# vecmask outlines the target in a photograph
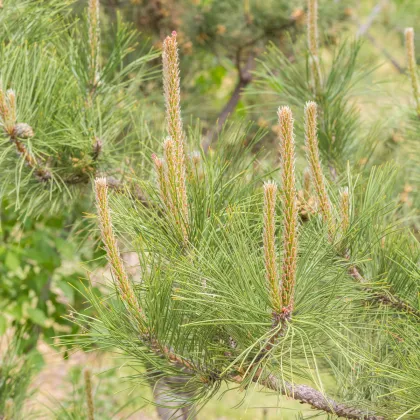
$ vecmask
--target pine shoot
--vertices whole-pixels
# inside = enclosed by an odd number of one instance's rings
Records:
[[[414,40],[414,32],[413,28],[405,28],[405,42],[407,63],[409,74],[411,81],[413,94],[416,105],[416,112],[420,117],[420,91],[418,78],[417,71],[415,51]]]
[[[89,0],[88,12],[89,34],[89,46],[90,50],[89,65],[90,88],[92,93],[98,85],[99,81],[99,74],[100,66],[99,68],[100,52],[100,0]]]
[[[95,182],[96,202],[100,231],[105,250],[118,291],[123,302],[136,319],[140,321],[140,328],[144,331],[142,322],[144,317],[125,269],[123,261],[121,257],[118,245],[114,234],[111,215],[108,202],[108,188],[106,178],[96,178]]]
[[[305,105],[305,142],[307,158],[318,202],[322,217],[328,228],[330,237],[333,237],[334,233],[334,224],[330,201],[328,195],[322,170],[319,154],[317,131],[317,103],[310,101]]]
[[[168,162],[168,176],[173,187],[171,191],[174,211],[179,214],[174,215],[176,220],[180,220],[184,243],[185,245],[188,240],[188,230],[189,222],[188,201],[186,187],[186,160],[184,148],[184,136],[182,124],[180,102],[180,79],[178,49],[176,37],[176,31],[166,38],[163,45],[163,80],[166,111],[167,128],[170,138],[174,144],[173,161],[173,169],[169,167],[172,166],[172,161]]]
[[[279,291],[279,277],[277,263],[277,254],[275,232],[275,212],[277,189],[277,185],[273,182],[268,182],[264,184],[264,205],[263,216],[264,220],[263,241],[265,268],[266,276],[269,288],[273,311],[278,315],[281,311],[281,297]]]
[[[350,211],[349,192],[347,187],[341,190],[340,198],[341,198],[340,204],[341,212],[341,227],[343,237],[347,232],[350,224]]]
[[[280,107],[278,113],[280,132],[280,151],[282,171],[282,184],[283,206],[284,217],[283,222],[283,249],[281,290],[282,294],[282,310],[285,318],[290,317],[293,310],[294,302],[294,291],[296,280],[297,254],[298,238],[298,209],[296,193],[295,166],[295,145],[293,127],[293,118],[292,113],[289,107]]]
[[[321,75],[319,59],[319,50],[318,27],[318,0],[308,0],[308,6],[307,29],[308,46],[310,57],[310,61],[311,75],[314,87],[315,94],[319,92],[321,85]]]

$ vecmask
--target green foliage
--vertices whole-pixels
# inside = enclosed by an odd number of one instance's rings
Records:
[[[41,333],[43,339],[52,344],[55,337],[65,332],[76,332],[75,325],[65,318],[69,308],[88,311],[85,300],[80,293],[86,281],[82,279],[86,273],[79,262],[93,258],[91,249],[79,249],[75,242],[69,239],[75,234],[68,230],[69,219],[64,216],[19,222],[16,213],[9,208],[4,208],[1,218],[0,263],[0,303],[3,334],[10,323],[16,328],[28,331],[21,339],[21,347],[34,348]]]
[[[372,408],[377,413],[392,412],[396,417],[406,410],[413,410],[407,397],[394,404],[394,393],[400,393],[405,381],[396,376],[413,366],[392,356],[395,339],[394,325],[415,322],[417,317],[392,308],[376,297],[389,294],[405,299],[415,312],[420,309],[417,297],[420,287],[417,269],[413,272],[420,250],[417,241],[395,224],[396,204],[392,194],[394,169],[389,166],[374,169],[366,176],[349,176],[348,182],[352,199],[350,230],[346,235],[338,235],[330,244],[320,218],[315,217],[300,226],[300,240],[296,290],[296,308],[285,332],[278,336],[280,326],[272,327],[269,296],[265,280],[262,248],[262,197],[248,186],[248,176],[236,177],[230,194],[224,195],[225,185],[219,182],[209,192],[207,181],[224,168],[226,151],[218,155],[217,151],[203,157],[203,172],[199,174],[200,184],[191,176],[189,180],[191,231],[191,247],[187,250],[181,246],[175,228],[162,212],[158,196],[150,198],[155,204],[147,209],[119,196],[113,196],[113,218],[119,230],[129,234],[133,248],[139,253],[141,282],[135,284],[138,300],[146,315],[146,324],[158,343],[188,362],[193,368],[181,369],[145,342],[139,342],[139,327],[124,310],[121,296],[106,300],[87,295],[98,313],[98,319],[90,321],[90,334],[79,338],[83,344],[100,343],[103,349],[117,348],[125,352],[134,366],[139,363],[149,366],[148,371],[132,378],[146,384],[149,380],[168,381],[175,375],[185,379],[173,387],[171,396],[178,404],[202,407],[219,389],[223,382],[235,382],[235,377],[243,376],[242,388],[250,387],[257,371],[261,380],[268,374],[275,375],[282,382],[308,382],[323,390],[323,377],[334,377],[338,387],[328,390],[330,396],[353,401],[360,408]],[[349,269],[358,266],[367,284],[357,282]],[[338,197],[339,186],[331,185],[330,194]],[[341,249],[348,249],[350,260],[340,256]],[[400,341],[398,351],[404,351],[405,341]],[[278,208],[278,223],[282,221],[282,212]],[[80,313],[80,322],[87,322],[86,317]],[[189,397],[180,400],[179,393]],[[216,197],[222,200],[214,206]]]
[[[143,139],[144,146],[140,153],[135,151],[133,139],[139,134],[138,124],[143,125],[143,120],[133,117],[135,110],[140,108],[137,92],[142,83],[153,74],[153,69],[145,65],[156,56],[156,52],[147,52],[126,63],[127,56],[136,50],[136,35],[127,25],[118,20],[112,48],[104,54],[104,61],[99,73],[99,85],[90,86],[88,57],[90,53],[86,22],[78,22],[73,18],[70,26],[61,23],[62,31],[57,30],[54,25],[64,21],[63,12],[70,12],[69,6],[61,11],[60,20],[54,18],[54,8],[49,12],[53,15],[46,20],[43,13],[38,12],[47,6],[38,5],[34,26],[40,35],[51,31],[57,36],[41,42],[28,42],[28,38],[18,39],[13,42],[6,42],[8,35],[4,32],[0,52],[2,89],[14,89],[17,100],[17,122],[29,124],[35,132],[35,136],[22,141],[27,152],[48,175],[40,178],[33,163],[29,164],[23,153],[17,153],[15,144],[5,135],[0,139],[2,171],[1,180],[2,185],[1,194],[15,204],[15,208],[26,215],[45,213],[45,202],[50,202],[48,212],[57,214],[63,206],[70,207],[91,190],[85,187],[98,172],[106,173],[120,179],[143,159],[149,139]],[[13,4],[5,4],[5,11],[13,8]]]
[[[95,417],[107,420],[121,418],[124,409],[129,409],[133,412],[138,410],[133,410],[132,406],[135,401],[135,397],[126,396],[127,400],[122,405],[118,403],[119,397],[115,391],[118,386],[119,377],[115,369],[110,369],[95,377],[95,385],[93,391],[94,412]],[[52,400],[50,410],[52,418],[56,420],[89,420],[87,411],[86,390],[86,385],[83,380],[83,370],[81,366],[75,366],[69,373],[68,381],[71,386],[71,390],[62,401]]]
[[[21,334],[15,334],[13,338],[2,337],[1,344],[6,345],[6,349],[0,360],[0,416],[5,419],[13,419],[20,420],[32,418],[25,406],[26,400],[35,393],[29,390],[30,383],[37,366],[36,359],[36,355],[32,352],[22,356],[21,353]]]
[[[320,92],[314,93],[309,68],[309,55],[304,56],[293,63],[273,44],[269,46],[256,73],[255,87],[248,92],[252,94],[263,94],[270,97],[270,103],[273,108],[281,104],[289,104],[297,115],[302,115],[304,104],[309,100],[314,100],[318,103],[321,115],[319,130],[319,145],[321,155],[333,178],[345,170],[348,160],[352,167],[365,166],[371,157],[374,148],[375,130],[364,127],[358,107],[353,98],[357,91],[357,84],[373,69],[366,69],[367,65],[360,65],[358,57],[361,46],[359,42],[353,43],[348,42],[336,47],[330,63],[325,63],[323,70],[323,85]],[[298,138],[303,140],[303,127],[301,118],[297,118]]]

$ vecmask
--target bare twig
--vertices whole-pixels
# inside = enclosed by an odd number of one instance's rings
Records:
[[[241,98],[243,90],[252,80],[252,76],[251,72],[254,65],[254,54],[250,53],[244,67],[241,63],[242,47],[237,51],[236,58],[236,67],[238,72],[239,78],[234,90],[225,106],[220,113],[214,128],[209,131],[203,143],[203,148],[206,152],[213,140],[223,127],[226,121],[235,109]]]
[[[372,10],[365,23],[361,24],[359,20],[355,20],[359,28],[356,34],[359,38],[363,36],[367,38],[372,44],[376,48],[387,58],[399,73],[403,74],[406,72],[400,65],[397,61],[384,47],[380,46],[376,39],[368,32],[375,20],[382,10],[385,4],[385,0],[381,0],[383,1],[378,2]]]
[[[264,31],[263,33],[248,41],[241,45],[236,52],[235,63],[238,74],[238,81],[228,101],[220,113],[217,119],[216,126],[208,132],[203,142],[203,148],[206,152],[209,147],[223,127],[226,121],[235,109],[241,98],[243,90],[251,83],[253,78],[252,71],[255,64],[255,51],[251,50],[249,53],[245,64],[242,64],[243,53],[247,48],[251,48],[268,35]],[[277,28],[277,31],[285,31],[294,25],[296,22],[295,18],[291,18],[281,26]]]
[[[379,15],[383,8],[385,3],[383,0],[378,2],[372,10],[365,23],[360,25],[358,30],[357,33],[357,37],[361,37],[367,33],[374,22],[377,16]]]
[[[406,72],[405,70],[398,62],[386,49],[379,45],[375,38],[369,33],[366,33],[365,36],[372,44],[375,47],[388,59],[397,71],[401,74],[405,74]]]

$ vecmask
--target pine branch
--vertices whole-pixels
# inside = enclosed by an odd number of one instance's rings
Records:
[[[319,155],[319,151],[317,133],[317,104],[314,102],[307,102],[305,109],[305,142],[307,159],[309,166],[320,210],[324,221],[328,227],[330,237],[334,236],[334,224],[330,201],[328,195]]]
[[[141,332],[142,341],[146,344],[156,353],[164,356],[172,363],[179,367],[186,368],[193,371],[193,363],[180,356],[175,354],[172,350],[160,344],[151,331],[146,326],[146,316],[139,304],[133,287],[128,277],[119,249],[113,229],[111,215],[108,202],[108,186],[105,178],[97,178],[95,182],[96,202],[98,214],[98,220],[102,238],[107,257],[116,283],[118,293],[125,305],[127,309],[137,322]]]
[[[392,55],[386,49],[379,45],[377,41],[369,32],[369,30],[376,18],[382,10],[385,2],[381,1],[373,8],[366,22],[362,25],[356,18],[356,24],[358,25],[357,36],[358,37],[364,36],[371,42],[373,46],[380,50],[380,51],[391,63],[396,69],[401,74],[405,73],[404,69],[403,69]]]
[[[331,242],[335,234],[336,229],[332,214],[330,202],[326,188],[319,157],[317,134],[317,106],[315,102],[308,102],[305,108],[305,136],[307,152],[307,159],[311,169],[312,177],[314,183],[322,217],[328,226],[329,238]],[[408,303],[396,296],[376,291],[371,288],[365,287],[365,289],[373,294],[373,299],[378,303],[389,305],[400,311],[419,316],[420,312]],[[349,202],[348,191],[342,193],[342,219],[341,221],[343,230],[347,229],[349,221]],[[362,276],[358,267],[352,265],[348,270],[348,273],[361,284],[364,285],[369,282]],[[346,251],[344,257],[349,261],[349,256]]]
[[[320,91],[322,83],[322,77],[319,60],[319,55],[318,22],[317,24],[318,16],[318,0],[308,0],[307,32],[308,42],[308,48],[310,55],[310,59],[311,75],[313,83],[314,91],[315,95]]]
[[[108,186],[105,178],[96,178],[95,183],[96,201],[100,230],[107,257],[110,264],[114,279],[115,279],[118,291],[129,312],[134,315],[135,319],[139,321],[139,325],[142,332],[145,333],[144,320],[144,313],[140,307],[129,279],[124,266],[113,230],[112,221],[110,211],[108,204]]]
[[[281,290],[282,296],[282,316],[286,319],[290,318],[294,305],[294,292],[296,280],[297,254],[298,238],[297,240],[298,220],[298,211],[296,193],[295,166],[295,144],[293,126],[293,118],[292,113],[289,107],[280,107],[278,113],[280,131],[280,152],[282,171],[282,188],[284,220],[283,223],[283,250]]]
[[[43,182],[49,181],[52,177],[50,171],[39,163],[35,156],[29,151],[22,141],[24,139],[29,139],[33,137],[34,133],[32,127],[25,123],[17,123],[17,111],[16,96],[13,90],[9,89],[5,94],[0,87],[0,122],[3,127],[4,131],[9,137],[10,141],[14,144],[18,153],[24,160],[27,166],[32,169],[37,179]]]
[[[175,30],[171,36],[166,37],[163,47],[163,81],[166,112],[167,129],[170,137],[165,142],[166,145],[165,150],[171,146],[171,151],[167,150],[166,159],[168,180],[166,189],[170,194],[173,207],[173,214],[182,231],[184,245],[188,242],[189,213],[188,208],[188,202],[186,186],[186,160],[184,148],[184,134],[182,124],[180,101],[180,79],[177,37]]]
[[[241,98],[246,87],[251,84],[254,78],[253,71],[257,57],[256,49],[255,47],[258,42],[271,35],[272,34],[264,32],[260,35],[259,35],[238,47],[235,56],[235,65],[238,76],[238,81],[227,102],[220,112],[216,120],[215,127],[208,131],[202,144],[204,151],[207,151],[211,144],[217,140],[217,136],[221,131],[226,122],[235,110]],[[286,31],[291,28],[296,24],[296,17],[294,15],[276,30],[280,32]],[[248,55],[245,61],[243,58],[243,51],[252,46],[252,48]]]
[[[358,282],[363,285],[365,285],[364,289],[372,294],[373,300],[377,302],[391,307],[397,310],[414,316],[420,319],[420,311],[402,299],[395,295],[391,293],[379,292],[372,288],[365,286],[369,282],[361,273],[359,268],[355,266],[351,266],[348,270],[348,273]]]
[[[379,1],[372,10],[366,22],[360,26],[357,32],[357,36],[359,37],[364,35],[367,33],[374,22],[377,16],[379,15],[383,8],[384,4],[384,0]]]
[[[277,189],[277,185],[271,181],[264,184],[264,206],[263,217],[264,223],[263,238],[264,254],[266,277],[269,288],[273,311],[273,315],[276,316],[280,314],[282,306],[281,301],[281,297],[279,289],[279,279],[277,263],[277,254],[275,233],[276,229],[275,224],[275,212]]]
[[[236,55],[236,67],[238,74],[238,81],[228,101],[220,113],[217,119],[215,129],[210,129],[206,136],[202,146],[206,152],[217,135],[222,129],[228,118],[235,110],[242,96],[243,91],[252,81],[252,69],[254,65],[255,58],[253,53],[249,54],[245,65],[242,65],[241,58],[243,48],[239,48]]]
[[[341,417],[348,419],[361,420],[384,420],[384,417],[372,414],[368,414],[365,410],[352,407],[345,404],[339,403],[317,390],[306,385],[298,385],[285,381],[280,380],[275,376],[271,374],[264,376],[260,368],[253,377],[252,381],[260,384],[267,388],[306,404],[310,405],[315,409]],[[234,379],[241,384],[244,378],[238,376]]]
[[[417,74],[417,67],[415,54],[414,41],[414,32],[413,28],[406,28],[405,33],[405,40],[407,63],[412,86],[413,95],[416,105],[416,111],[420,118],[420,91],[419,82]]]

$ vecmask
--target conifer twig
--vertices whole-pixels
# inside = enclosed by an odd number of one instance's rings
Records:
[[[329,200],[321,165],[319,154],[317,131],[317,103],[310,101],[305,105],[305,139],[306,153],[311,175],[322,217],[328,228],[330,237],[334,236],[334,225],[330,202]]]
[[[296,193],[295,166],[295,148],[293,126],[293,118],[292,113],[289,107],[285,106],[278,109],[278,114],[280,130],[280,152],[282,172],[282,185],[283,207],[284,218],[283,221],[283,250],[281,291],[282,295],[282,307],[283,315],[287,320],[293,310],[294,302],[294,291],[296,279],[297,253],[297,244],[298,210]]]
[[[347,187],[343,189],[342,190],[340,195],[341,199],[340,205],[341,209],[341,230],[343,235],[345,235],[349,227],[350,221],[350,217],[349,213],[350,209],[349,194],[348,188]]]
[[[314,89],[315,93],[319,92],[321,85],[321,73],[319,59],[319,55],[318,22],[317,24],[318,16],[318,0],[308,0],[307,32],[309,53],[310,53],[311,74],[314,85]]]
[[[100,0],[89,0],[88,12],[89,32],[89,45],[90,49],[89,64],[89,77],[90,89],[89,94],[92,95],[94,91],[97,87],[99,82],[99,70],[100,48]]]
[[[106,253],[117,288],[121,297],[127,308],[139,322],[142,332],[146,332],[143,325],[144,315],[140,307],[129,279],[124,266],[113,230],[112,221],[108,201],[108,188],[106,178],[96,178],[95,183],[96,203],[98,214],[98,218],[102,239]]]
[[[156,338],[155,339],[145,325],[145,315],[138,302],[135,293],[124,266],[113,230],[112,220],[108,203],[107,182],[105,178],[96,178],[95,182],[96,202],[98,214],[98,218],[102,239],[113,276],[117,283],[117,289],[120,296],[129,311],[139,323],[139,327],[141,332],[143,341],[150,346],[151,350],[158,354],[163,355],[172,363],[178,366],[192,370],[193,368],[193,363],[175,353],[167,347],[160,344]]]
[[[11,142],[15,145],[17,151],[23,158],[27,166],[33,170],[36,177],[41,181],[47,181],[51,179],[51,174],[48,169],[40,165],[36,158],[28,149],[22,141],[22,139],[28,139],[33,137],[34,133],[32,128],[29,124],[23,123],[17,123],[17,108],[15,92],[10,88],[5,94],[0,87],[0,122],[5,132],[9,137]]]
[[[188,202],[186,187],[186,167],[184,145],[184,136],[182,124],[180,102],[180,83],[179,62],[177,40],[176,41],[177,33],[174,31],[171,36],[166,37],[163,46],[163,81],[166,112],[167,129],[171,140],[165,142],[173,141],[173,157],[166,156],[171,161],[166,164],[171,165],[171,169],[168,168],[169,181],[172,186],[171,192],[174,211],[178,213],[174,217],[180,221],[184,242],[188,242],[188,227],[189,223]]]
[[[91,376],[91,372],[89,369],[85,369],[84,374],[85,383],[85,387],[87,406],[87,414],[88,420],[94,420],[94,406],[92,390]]]
[[[180,99],[180,81],[179,62],[177,40],[176,41],[177,35],[175,31],[173,31],[171,36],[169,36],[164,40],[162,57],[163,63],[163,82],[166,112],[166,117],[168,133],[176,145],[176,159],[178,164],[183,159],[184,149],[184,138],[181,114]]]
[[[420,93],[419,82],[417,74],[417,69],[415,52],[414,41],[414,32],[413,28],[405,28],[405,41],[407,64],[411,81],[413,94],[416,105],[416,112],[420,118]]]
[[[307,102],[305,109],[305,138],[308,162],[311,169],[312,177],[317,195],[322,217],[327,225],[329,233],[329,239],[332,240],[335,230],[334,222],[332,214],[330,202],[326,188],[322,170],[320,162],[316,129],[316,116],[317,106],[315,102]],[[377,302],[391,306],[398,310],[420,317],[420,311],[414,308],[408,303],[396,296],[382,292],[379,293],[371,288],[365,287],[366,290],[373,294],[374,298]],[[342,192],[342,227],[349,226],[349,199],[348,192]],[[348,273],[361,284],[368,283],[356,266],[353,265],[348,268]],[[345,255],[346,260],[349,260],[349,256]]]
[[[281,311],[281,298],[279,290],[279,279],[277,263],[277,254],[275,233],[276,229],[275,224],[275,212],[277,189],[277,185],[273,182],[268,182],[264,184],[264,209],[263,214],[264,224],[263,237],[264,255],[266,276],[269,288],[273,311],[277,316]]]

